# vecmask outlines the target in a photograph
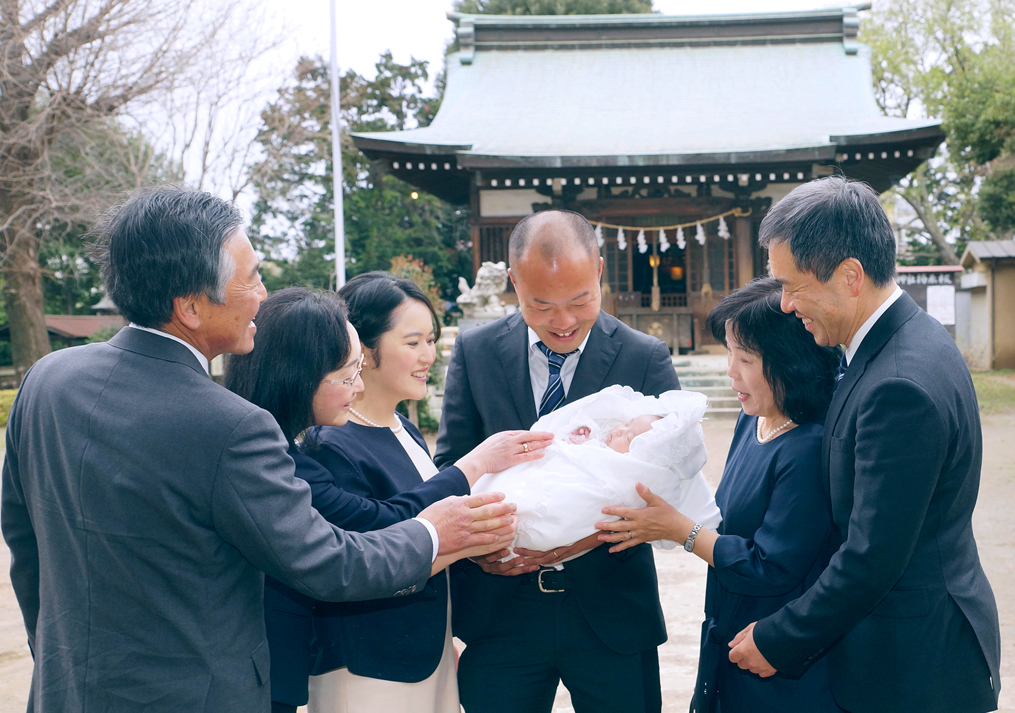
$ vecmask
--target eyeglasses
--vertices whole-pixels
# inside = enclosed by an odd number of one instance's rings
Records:
[[[353,376],[349,378],[340,380],[322,379],[322,383],[334,385],[353,386],[358,378],[360,377],[365,361],[365,355],[362,355],[356,370]]]

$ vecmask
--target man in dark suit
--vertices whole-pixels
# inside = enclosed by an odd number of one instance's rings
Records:
[[[943,327],[895,285],[895,236],[875,193],[864,184],[833,176],[798,187],[770,211],[761,226],[761,244],[769,249],[773,275],[783,283],[782,310],[796,313],[820,345],[845,345],[839,380],[825,423],[823,458],[832,515],[840,544],[825,571],[807,592],[775,614],[747,627],[734,641],[730,659],[760,675],[797,674],[818,655],[828,655],[833,696],[843,709],[857,713],[978,713],[997,709],[1000,645],[997,605],[978,558],[971,521],[978,490],[982,451],[978,405],[969,373],[957,348]]]
[[[576,711],[659,711],[661,704],[657,648],[666,638],[652,551],[646,544],[612,555],[594,536],[550,553],[533,553],[502,565],[494,555],[478,564],[462,561],[452,574],[454,633],[468,644],[459,667],[460,697],[468,713],[550,712],[559,680],[568,688]],[[680,387],[667,347],[656,339],[633,330],[600,310],[601,258],[592,226],[576,212],[548,211],[523,219],[512,233],[509,246],[510,275],[519,299],[520,312],[461,334],[456,340],[449,368],[435,462],[442,468],[497,431],[530,428],[538,416],[614,384],[626,385],[652,396]]]
[[[107,713],[197,711],[246,713],[269,710],[269,663],[263,613],[263,571],[310,596],[327,600],[382,598],[412,593],[426,584],[436,553],[499,539],[486,530],[507,524],[504,503],[471,509],[469,499],[442,501],[415,519],[372,534],[349,534],[332,527],[312,508],[308,484],[294,478],[286,441],[271,415],[212,382],[208,362],[219,353],[247,353],[254,343],[253,318],[265,296],[255,253],[241,229],[242,216],[232,205],[204,193],[159,189],[133,197],[115,214],[106,231],[105,275],[111,298],[131,324],[108,342],[63,350],[41,359],[26,376],[8,420],[2,490],[2,530],[11,552],[11,575],[35,662],[28,710]]]

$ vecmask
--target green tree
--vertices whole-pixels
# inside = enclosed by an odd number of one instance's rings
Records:
[[[264,150],[264,159],[253,167],[256,196],[252,221],[252,241],[271,263],[263,274],[269,290],[295,284],[326,286],[333,284],[333,195],[330,118],[330,82],[327,64],[320,57],[300,59],[294,78],[262,113],[263,126],[257,138]],[[429,265],[445,299],[452,298],[459,274],[471,275],[466,212],[416,190],[368,161],[343,131],[343,163],[347,274],[353,275],[372,270],[388,270],[394,257],[411,254]],[[340,79],[343,124],[353,131],[399,130],[418,125],[428,116],[430,99],[422,89],[428,77],[426,63],[415,60],[400,66],[387,51],[376,64],[376,76],[369,80],[349,69]]]
[[[1015,10],[1011,4],[996,2],[992,10],[992,41],[978,53],[975,64],[955,78],[950,95],[945,102],[945,124],[950,144],[957,153],[980,170],[983,176],[978,192],[978,213],[995,232],[1009,239],[1015,232],[1015,68]]]
[[[861,26],[861,40],[872,48],[872,71],[875,95],[884,114],[902,117],[945,116],[946,147],[899,184],[885,199],[898,195],[913,209],[917,219],[904,225],[896,225],[923,243],[933,246],[938,262],[956,264],[964,245],[971,240],[995,239],[999,237],[980,210],[984,180],[989,170],[974,160],[967,140],[962,139],[950,117],[974,110],[969,105],[959,110],[958,99],[966,94],[983,99],[982,87],[969,83],[991,65],[993,53],[1007,54],[1013,45],[1011,24],[1013,0],[890,0],[879,4]]]
[[[464,13],[506,15],[574,15],[597,14],[637,14],[654,12],[652,0],[456,0],[453,5],[455,11]]]

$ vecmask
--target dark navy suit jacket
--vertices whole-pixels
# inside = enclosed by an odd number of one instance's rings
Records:
[[[838,704],[849,711],[877,713],[978,713],[995,708],[999,689],[1000,635],[995,599],[979,560],[971,522],[978,491],[982,451],[978,404],[969,372],[955,343],[942,326],[904,293],[876,322],[862,342],[835,393],[825,421],[822,458],[838,549],[814,585],[795,601],[757,623],[753,636],[760,651],[777,670],[794,674],[827,649],[832,690]]]
[[[356,602],[347,607],[336,607],[305,596],[268,577],[265,588],[265,618],[271,657],[271,700],[298,706],[308,701],[308,676],[347,666],[355,674],[381,679],[413,682],[425,679],[437,668],[443,650],[447,604],[447,580],[444,571],[430,578],[423,590],[396,600],[384,599],[370,603]],[[448,496],[469,494],[469,483],[458,468],[451,466],[424,482],[391,430],[350,424],[346,426],[313,428],[308,434],[306,451],[290,451],[296,463],[296,475],[310,484],[313,505],[326,520],[347,531],[362,532],[377,530],[413,517],[429,505]],[[402,419],[411,436],[425,449],[425,442],[414,425]]]
[[[529,429],[538,418],[529,375],[527,326],[518,313],[460,334],[456,340],[448,374],[435,460],[438,466],[456,461],[490,435],[506,430]],[[574,594],[590,627],[607,646],[620,654],[633,654],[653,648],[667,639],[658,593],[658,584],[651,546],[644,544],[611,555],[602,545],[565,565]],[[601,312],[579,361],[564,403],[570,403],[614,384],[625,385],[651,396],[680,387],[667,346],[655,338],[634,330],[608,314]],[[522,578],[487,574],[466,559],[452,568],[454,634],[467,643],[481,637],[495,616],[512,616],[503,606]]]

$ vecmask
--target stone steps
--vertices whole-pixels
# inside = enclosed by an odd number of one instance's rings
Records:
[[[683,389],[692,390],[705,394],[708,399],[708,407],[706,411],[706,418],[715,419],[737,418],[741,409],[736,393],[731,387],[731,380],[726,374],[727,364],[726,355],[696,355],[674,356],[673,363]]]

